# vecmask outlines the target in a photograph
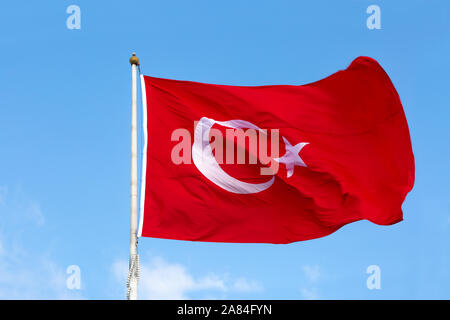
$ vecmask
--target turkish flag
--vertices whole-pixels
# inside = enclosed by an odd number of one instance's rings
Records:
[[[143,93],[145,144],[144,151],[139,236],[183,240],[221,242],[262,243],[287,243],[329,235],[348,223],[364,219],[380,225],[390,225],[403,220],[401,206],[414,183],[414,160],[408,127],[400,99],[389,77],[374,59],[359,56],[347,69],[337,72],[322,80],[307,85],[239,86],[217,85],[141,76]],[[246,158],[238,160],[238,153],[243,150]],[[243,139],[236,138],[240,134],[246,134]]]

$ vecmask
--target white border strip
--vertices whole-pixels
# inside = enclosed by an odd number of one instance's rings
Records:
[[[147,153],[148,136],[147,127],[147,104],[146,89],[144,77],[142,74],[140,75],[141,81],[142,98],[143,114],[143,119],[144,143],[142,159],[142,171],[140,201],[140,213],[139,224],[138,237],[142,237],[142,232],[144,217],[145,190],[146,185]]]

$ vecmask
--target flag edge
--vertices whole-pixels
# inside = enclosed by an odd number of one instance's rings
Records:
[[[140,197],[140,209],[139,222],[138,237],[142,237],[142,233],[144,217],[145,197],[146,181],[147,159],[148,132],[147,127],[147,103],[146,88],[145,84],[144,75],[141,74],[140,77],[141,82],[142,104],[143,113],[142,114],[143,131],[144,135],[143,136],[144,142],[142,158],[142,171]]]

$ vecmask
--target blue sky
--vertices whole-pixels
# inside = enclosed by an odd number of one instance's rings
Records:
[[[385,228],[365,221],[353,223],[325,238],[285,245],[200,243],[142,238],[139,247],[142,265],[141,298],[303,299],[450,299],[450,192],[449,147],[450,93],[448,82],[450,67],[450,3],[446,1],[371,1],[357,0],[335,1],[194,1],[48,1],[42,2],[4,1],[0,6],[0,98],[0,298],[55,298],[122,299],[125,295],[124,271],[127,267],[129,235],[130,99],[130,69],[128,58],[134,50],[141,60],[143,73],[151,76],[235,85],[302,84],[317,80],[346,67],[357,56],[365,55],[375,58],[389,74],[402,100],[410,129],[416,164],[416,184],[403,205],[405,221]],[[81,290],[69,290],[66,286],[66,267],[77,264],[81,271]],[[81,7],[81,30],[68,30],[66,8],[72,3]],[[371,3],[381,7],[381,30],[368,30],[366,9]],[[369,290],[366,286],[368,265],[378,265],[381,270],[381,290]]]

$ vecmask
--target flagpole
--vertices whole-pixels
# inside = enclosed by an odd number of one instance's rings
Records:
[[[139,257],[137,253],[137,247],[138,243],[137,234],[137,66],[139,65],[139,61],[134,52],[129,60],[132,70],[132,99],[131,122],[131,185],[130,225],[130,245],[129,272],[127,282],[127,300],[137,300],[137,293],[139,273]]]

